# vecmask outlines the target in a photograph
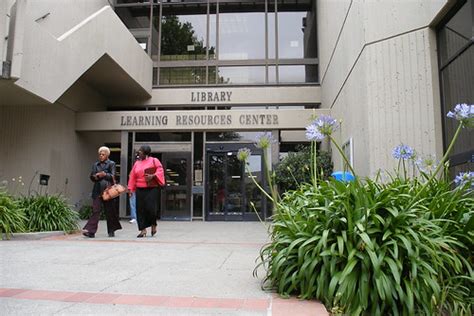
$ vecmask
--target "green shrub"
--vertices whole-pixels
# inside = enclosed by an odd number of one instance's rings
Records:
[[[318,298],[333,315],[474,315],[474,271],[474,172],[465,172],[458,175],[453,183],[447,179],[448,158],[462,129],[474,127],[474,105],[459,104],[446,116],[458,120],[459,124],[445,153],[437,165],[435,159],[415,160],[417,156],[412,148],[402,143],[393,149],[392,156],[398,160],[397,173],[385,181],[362,179],[356,174],[348,159],[331,134],[339,127],[339,122],[323,114],[306,128],[306,137],[312,141],[312,152],[315,153],[316,143],[327,138],[338,151],[354,178],[351,182],[339,182],[332,179],[324,181],[317,179],[317,156],[311,154],[309,158],[311,181],[278,197],[272,191],[272,197],[254,180],[255,185],[272,201],[274,210],[271,242],[263,247],[260,254],[260,261],[254,272],[262,265],[267,269],[263,287],[277,291],[281,295],[297,295],[305,299]],[[246,161],[250,155],[250,149],[241,149],[238,156],[240,160]],[[414,169],[411,179],[409,169]]]
[[[299,147],[297,152],[290,152],[275,168],[276,179],[275,180],[281,192],[297,189],[301,183],[311,183],[311,147],[305,146]],[[323,151],[319,151],[317,158],[317,173],[321,180],[327,180],[330,176],[333,170],[333,165],[330,153]]]
[[[472,218],[474,206],[474,198],[465,192],[453,193],[451,189],[443,184],[435,185],[413,205],[412,199],[423,187],[416,181],[407,182],[397,179],[389,184],[379,184],[369,180],[363,185],[330,181],[320,183],[319,189],[311,185],[302,186],[299,190],[288,192],[284,197],[275,215],[271,242],[262,249],[261,255],[262,263],[267,265],[266,286],[283,295],[295,294],[307,299],[314,298],[320,299],[333,314],[364,315],[434,315],[447,310],[469,315],[473,302],[470,288],[473,280],[472,263],[472,250],[449,232],[457,231],[472,243],[472,235],[463,234],[467,222],[458,222],[450,219],[459,217]],[[435,205],[438,210],[451,210],[447,215],[436,218],[430,210]]]
[[[25,209],[27,220],[27,229],[34,232],[45,231],[61,231],[70,232],[78,229],[78,214],[70,207],[62,196],[56,195],[38,195],[30,197],[25,197],[20,200],[21,205]]]
[[[18,202],[10,196],[2,189],[0,189],[0,234],[3,239],[3,234],[5,234],[8,240],[13,232],[24,232],[25,228],[26,218],[23,209]]]

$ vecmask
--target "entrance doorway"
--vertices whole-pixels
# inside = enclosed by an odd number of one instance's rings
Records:
[[[243,221],[258,220],[257,214],[264,219],[265,208],[265,201],[262,194],[253,182],[252,177],[263,187],[263,157],[261,149],[256,148],[253,144],[206,144],[207,153],[206,200],[206,220],[212,220],[235,221]],[[244,163],[237,159],[237,153],[239,149],[245,147],[249,148],[252,153],[248,160],[248,167],[250,174],[246,170]]]
[[[176,220],[191,220],[191,208],[190,204],[191,198],[191,185],[192,181],[191,176],[191,153],[187,152],[178,152],[174,153],[161,153],[161,161],[165,171],[166,181],[166,186],[163,187],[161,191],[161,201],[160,205],[161,215],[161,219]]]

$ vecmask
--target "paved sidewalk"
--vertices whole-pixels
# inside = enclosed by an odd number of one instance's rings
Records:
[[[48,237],[38,240],[26,240],[17,238],[7,241],[0,241],[0,315],[193,315],[302,315],[328,315],[323,306],[315,301],[302,301],[295,299],[281,299],[277,295],[263,291],[259,285],[264,271],[260,271],[258,279],[252,276],[260,247],[266,242],[267,232],[260,222],[159,222],[157,236],[137,239],[137,225],[122,221],[123,230],[117,231],[115,239],[107,237],[105,222],[101,221],[95,238],[89,239],[80,234]]]

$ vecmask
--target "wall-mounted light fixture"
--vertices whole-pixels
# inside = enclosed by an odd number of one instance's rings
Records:
[[[50,175],[40,174],[39,177],[39,184],[42,185],[47,186],[49,181]]]

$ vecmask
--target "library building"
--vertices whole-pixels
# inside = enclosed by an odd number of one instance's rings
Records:
[[[0,3],[0,52],[2,57],[0,84],[0,179],[16,194],[44,193],[64,195],[76,209],[91,204],[92,183],[89,174],[100,146],[108,146],[117,167],[117,181],[126,185],[138,148],[147,144],[165,168],[166,185],[160,189],[159,210],[161,220],[250,221],[271,217],[271,205],[252,181],[266,185],[265,166],[275,166],[288,154],[309,143],[304,130],[318,115],[330,115],[342,123],[334,136],[347,155],[352,167],[362,177],[372,177],[380,170],[392,170],[397,163],[391,156],[392,148],[402,143],[409,145],[420,154],[442,157],[457,127],[455,122],[446,118],[446,113],[459,103],[473,104],[474,91],[473,0],[356,1],[350,0],[83,0],[5,0]],[[465,129],[449,157],[451,175],[474,169],[474,131]],[[344,165],[330,141],[323,141],[317,146],[333,154],[334,170],[344,170]],[[264,152],[255,145],[255,138],[262,132],[270,133],[276,141]],[[129,217],[128,196],[120,195],[120,218]],[[236,157],[240,148],[251,149],[247,167]]]

